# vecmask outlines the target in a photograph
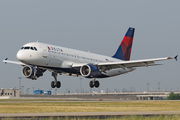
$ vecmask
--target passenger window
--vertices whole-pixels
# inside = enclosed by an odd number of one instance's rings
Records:
[[[20,48],[23,49],[24,49],[24,47]]]
[[[37,48],[35,47],[34,48],[37,52]]]
[[[24,49],[29,49],[31,47],[24,47]]]
[[[32,48],[31,46],[31,50],[34,50],[33,46]]]

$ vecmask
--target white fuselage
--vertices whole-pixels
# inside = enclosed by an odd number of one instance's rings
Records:
[[[63,47],[47,44],[36,42],[31,42],[33,43],[28,43],[22,46],[24,47],[18,51],[17,56],[18,60],[28,65],[37,66],[55,70],[57,70],[58,73],[69,74],[76,74],[76,75],[78,74],[71,69],[73,64],[84,64],[84,65],[88,64],[110,62],[120,62],[121,60],[114,58],[106,56],[96,54],[88,52],[78,51],[80,50],[71,49]],[[129,68],[121,69],[123,68],[119,68],[118,69],[114,69],[101,73],[106,76],[103,77],[110,77],[120,75],[125,73],[130,72],[134,70],[133,68]]]

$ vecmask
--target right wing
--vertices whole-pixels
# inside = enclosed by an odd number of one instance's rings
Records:
[[[16,64],[24,66],[27,65],[21,62],[15,61],[11,61],[7,59],[9,58],[6,58],[6,59],[1,62],[4,62],[5,64],[8,63]]]

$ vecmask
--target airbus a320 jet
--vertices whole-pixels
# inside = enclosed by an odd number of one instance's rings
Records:
[[[54,88],[56,87],[59,88],[61,87],[61,82],[56,80],[58,74],[62,75],[63,74],[71,76],[77,76],[94,79],[90,81],[89,85],[92,89],[94,87],[98,88],[100,84],[97,78],[105,78],[112,77],[124,74],[130,72],[134,71],[138,67],[145,67],[159,65],[154,62],[159,61],[171,59],[176,59],[177,61],[177,56],[173,57],[168,57],[152,59],[136,60],[130,60],[130,58],[135,28],[130,27],[124,37],[120,45],[117,50],[113,56],[108,56],[100,55],[88,52],[85,52],[73,49],[43,43],[37,42],[33,42],[23,45],[21,49],[17,53],[17,58],[20,62],[15,61],[11,61],[6,58],[3,62],[7,63],[11,63],[18,64],[23,66],[22,71],[22,75],[26,78],[34,80],[42,76],[44,72],[48,70],[48,71],[52,72],[52,76],[54,77],[54,81],[51,82],[51,87]]]

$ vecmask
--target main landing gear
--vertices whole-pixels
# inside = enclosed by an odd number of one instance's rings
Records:
[[[90,81],[89,85],[92,89],[94,87],[98,88],[100,84],[99,81],[95,81],[95,77],[92,81]]]
[[[51,82],[51,87],[54,88],[56,87],[59,88],[61,87],[61,82],[59,81],[57,81],[57,73],[53,72],[52,73],[53,78],[54,76],[54,81]]]

